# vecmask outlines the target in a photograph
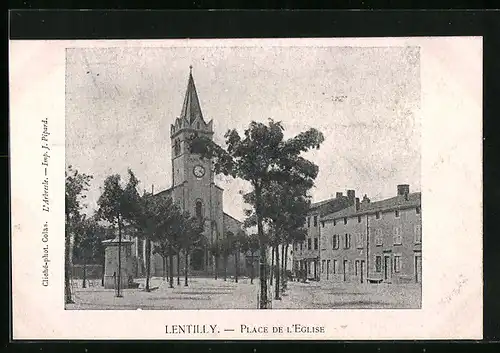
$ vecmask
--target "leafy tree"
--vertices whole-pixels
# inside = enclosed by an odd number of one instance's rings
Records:
[[[192,217],[188,212],[184,212],[182,219],[181,228],[180,249],[184,250],[185,262],[185,286],[188,286],[188,279],[189,257],[193,249],[197,247],[204,246],[203,240],[204,224],[203,220],[196,217]]]
[[[223,259],[224,273],[224,281],[228,280],[227,279],[227,275],[228,259],[235,251],[235,236],[233,232],[231,231],[226,231],[223,238],[221,242],[221,251]]]
[[[83,218],[78,230],[75,233],[75,241],[73,249],[73,256],[76,262],[83,264],[83,272],[82,287],[86,289],[87,271],[87,264],[92,263],[102,262],[102,258],[104,257],[104,249],[102,242],[105,233],[103,227],[99,225],[95,217]]]
[[[80,173],[69,164],[65,172],[65,286],[65,304],[73,303],[71,292],[71,286],[70,282],[71,276],[71,266],[72,262],[71,255],[71,239],[74,229],[77,229],[82,219],[81,210],[85,206],[80,203],[86,196],[84,193],[90,185],[90,181],[93,177],[90,175]]]
[[[222,251],[221,240],[217,239],[211,243],[209,247],[209,253],[214,257],[215,261],[214,267],[215,267],[214,273],[214,277],[216,281],[218,277],[219,261]]]
[[[227,148],[222,148],[206,137],[193,134],[190,143],[191,152],[200,154],[204,158],[210,158],[214,160],[215,172],[240,178],[249,181],[255,193],[255,209],[257,228],[259,237],[260,257],[260,308],[266,309],[268,301],[266,275],[264,270],[266,262],[265,250],[267,245],[265,241],[263,222],[263,206],[262,193],[271,181],[287,182],[293,184],[301,184],[306,181],[315,180],[319,168],[313,163],[301,156],[302,152],[306,152],[313,148],[318,148],[325,138],[317,129],[311,129],[285,141],[283,132],[284,128],[280,122],[270,120],[268,125],[256,122],[251,122],[249,127],[245,131],[242,138],[236,130],[229,130],[225,135]]]
[[[313,180],[303,180],[301,184],[297,184],[273,181],[267,184],[262,193],[263,207],[262,206],[263,220],[271,231],[270,232],[271,237],[269,241],[271,248],[272,259],[271,266],[273,270],[270,282],[272,286],[273,273],[276,280],[274,281],[275,289],[275,299],[279,299],[280,287],[285,280],[286,269],[285,269],[287,249],[289,243],[294,241],[301,240],[304,235],[303,227],[306,220],[306,215],[310,205],[310,198],[307,193],[313,185]],[[250,210],[246,221],[248,226],[255,225],[256,216],[254,211]],[[244,195],[245,202],[249,204],[255,204],[255,193],[251,192]],[[281,247],[281,264],[280,261],[280,245]]]
[[[253,284],[253,280],[255,276],[254,261],[253,261],[255,254],[259,249],[259,241],[258,234],[252,234],[247,237],[246,237],[244,242],[242,242],[241,247],[242,250],[245,254],[250,253],[251,261],[250,260],[251,271],[250,276],[251,280],[251,284]]]
[[[178,207],[171,198],[155,195],[146,192],[140,197],[131,190],[130,195],[135,195],[132,205],[132,209],[130,215],[131,224],[137,229],[137,233],[139,237],[145,239],[146,253],[146,291],[150,291],[151,262],[152,244],[154,242],[160,244],[158,250],[163,250],[168,249],[168,245],[171,241],[172,233],[171,228],[182,221]]]
[[[128,170],[129,178],[124,188],[121,184],[121,178],[119,174],[109,176],[105,179],[102,193],[97,201],[98,207],[97,215],[98,219],[105,220],[114,225],[118,228],[118,260],[117,283],[117,297],[121,297],[121,259],[122,245],[121,247],[122,237],[122,230],[125,225],[129,225],[132,218],[135,207],[136,207],[137,193],[136,189],[138,182],[131,170]]]

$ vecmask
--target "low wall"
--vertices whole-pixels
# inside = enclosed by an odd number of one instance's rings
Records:
[[[102,265],[94,264],[89,264],[85,266],[86,268],[86,278],[89,279],[97,279],[102,278],[103,274],[103,267]],[[72,267],[72,278],[75,279],[83,279],[83,270],[84,266],[79,264],[74,264]]]

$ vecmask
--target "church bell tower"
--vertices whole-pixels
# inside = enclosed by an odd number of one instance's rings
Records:
[[[204,220],[205,228],[205,235],[210,245],[223,229],[222,189],[215,185],[212,161],[207,159],[203,159],[198,155],[191,153],[189,149],[189,138],[195,134],[213,139],[213,119],[206,123],[204,119],[192,73],[192,67],[190,66],[187,88],[180,115],[170,127],[172,169],[172,181],[173,197],[183,210],[188,212],[192,215]],[[210,263],[206,248],[202,254],[194,252],[191,261],[191,267],[195,270],[207,269]]]

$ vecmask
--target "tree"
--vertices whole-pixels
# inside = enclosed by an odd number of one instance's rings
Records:
[[[224,235],[224,237],[221,243],[221,252],[223,257],[224,275],[224,281],[228,280],[227,279],[227,276],[228,258],[234,253],[235,249],[235,236],[233,232],[231,231],[226,231]]]
[[[83,218],[78,230],[75,233],[75,241],[73,249],[73,255],[75,262],[83,264],[83,272],[82,287],[86,289],[87,271],[87,264],[92,262],[96,263],[101,262],[104,255],[104,249],[102,242],[105,233],[103,227],[99,225],[95,217]]]
[[[84,206],[80,203],[86,196],[82,193],[86,191],[90,185],[90,181],[93,177],[90,175],[80,173],[70,165],[69,165],[65,172],[65,286],[65,304],[73,303],[71,292],[71,286],[70,282],[71,276],[71,266],[72,262],[71,255],[71,240],[73,229],[78,228],[78,224],[82,218],[80,211]]]
[[[214,267],[214,278],[216,281],[218,277],[219,259],[222,251],[221,242],[219,239],[217,239],[211,243],[209,247],[209,253],[213,256],[215,260]]]
[[[269,125],[252,121],[245,131],[242,138],[236,130],[229,130],[225,135],[227,148],[223,148],[214,143],[210,138],[193,134],[189,144],[191,152],[199,154],[203,158],[209,158],[214,160],[215,172],[236,177],[249,181],[255,193],[255,210],[260,249],[260,287],[260,308],[267,309],[267,290],[266,275],[264,270],[266,262],[265,250],[267,245],[264,239],[262,193],[270,182],[275,181],[299,184],[316,178],[319,168],[313,163],[301,156],[302,152],[306,152],[313,148],[318,148],[325,138],[317,129],[311,129],[286,140],[283,133],[284,129],[281,123],[269,119]]]
[[[235,282],[238,283],[239,276],[240,262],[240,255],[243,249],[246,245],[248,239],[244,231],[243,230],[239,230],[236,235],[235,237],[234,246],[234,251],[235,273]]]
[[[103,191],[97,202],[98,206],[97,215],[98,219],[105,220],[117,227],[118,231],[118,260],[117,283],[117,297],[121,297],[121,274],[122,270],[121,259],[122,245],[121,247],[122,237],[122,230],[124,226],[129,224],[133,212],[136,206],[137,194],[136,188],[138,181],[130,169],[128,171],[129,179],[125,187],[122,187],[120,174],[116,174],[109,176],[105,179]]]
[[[204,246],[203,240],[204,224],[203,220],[196,217],[192,217],[188,212],[184,212],[182,220],[181,228],[181,235],[180,248],[184,250],[185,260],[185,286],[188,286],[188,279],[189,257],[193,249],[197,247]]]
[[[247,237],[245,237],[245,241],[241,243],[241,248],[245,255],[250,254],[251,261],[250,262],[251,270],[250,274],[251,284],[253,284],[253,280],[255,276],[254,262],[254,258],[255,254],[259,249],[259,241],[258,234],[252,233],[254,234],[251,234]]]
[[[285,280],[286,248],[290,242],[295,240],[296,237],[301,237],[304,231],[303,227],[306,220],[306,215],[310,205],[310,198],[307,193],[313,185],[313,180],[304,180],[299,184],[273,181],[267,184],[262,193],[262,217],[270,231],[270,235],[269,244],[271,248],[272,259],[271,266],[273,270],[271,274],[271,286],[274,271],[275,299],[280,299],[280,286]],[[256,215],[250,209],[247,213],[248,217],[246,221],[247,226],[251,226],[255,225]],[[249,204],[255,204],[255,193],[251,192],[244,195],[245,202]],[[280,245],[281,247],[281,264],[280,261]]]

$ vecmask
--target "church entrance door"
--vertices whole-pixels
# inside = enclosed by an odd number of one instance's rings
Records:
[[[203,249],[199,249],[199,248],[194,250],[191,256],[191,269],[195,271],[199,271],[204,270],[204,264],[205,262]]]

